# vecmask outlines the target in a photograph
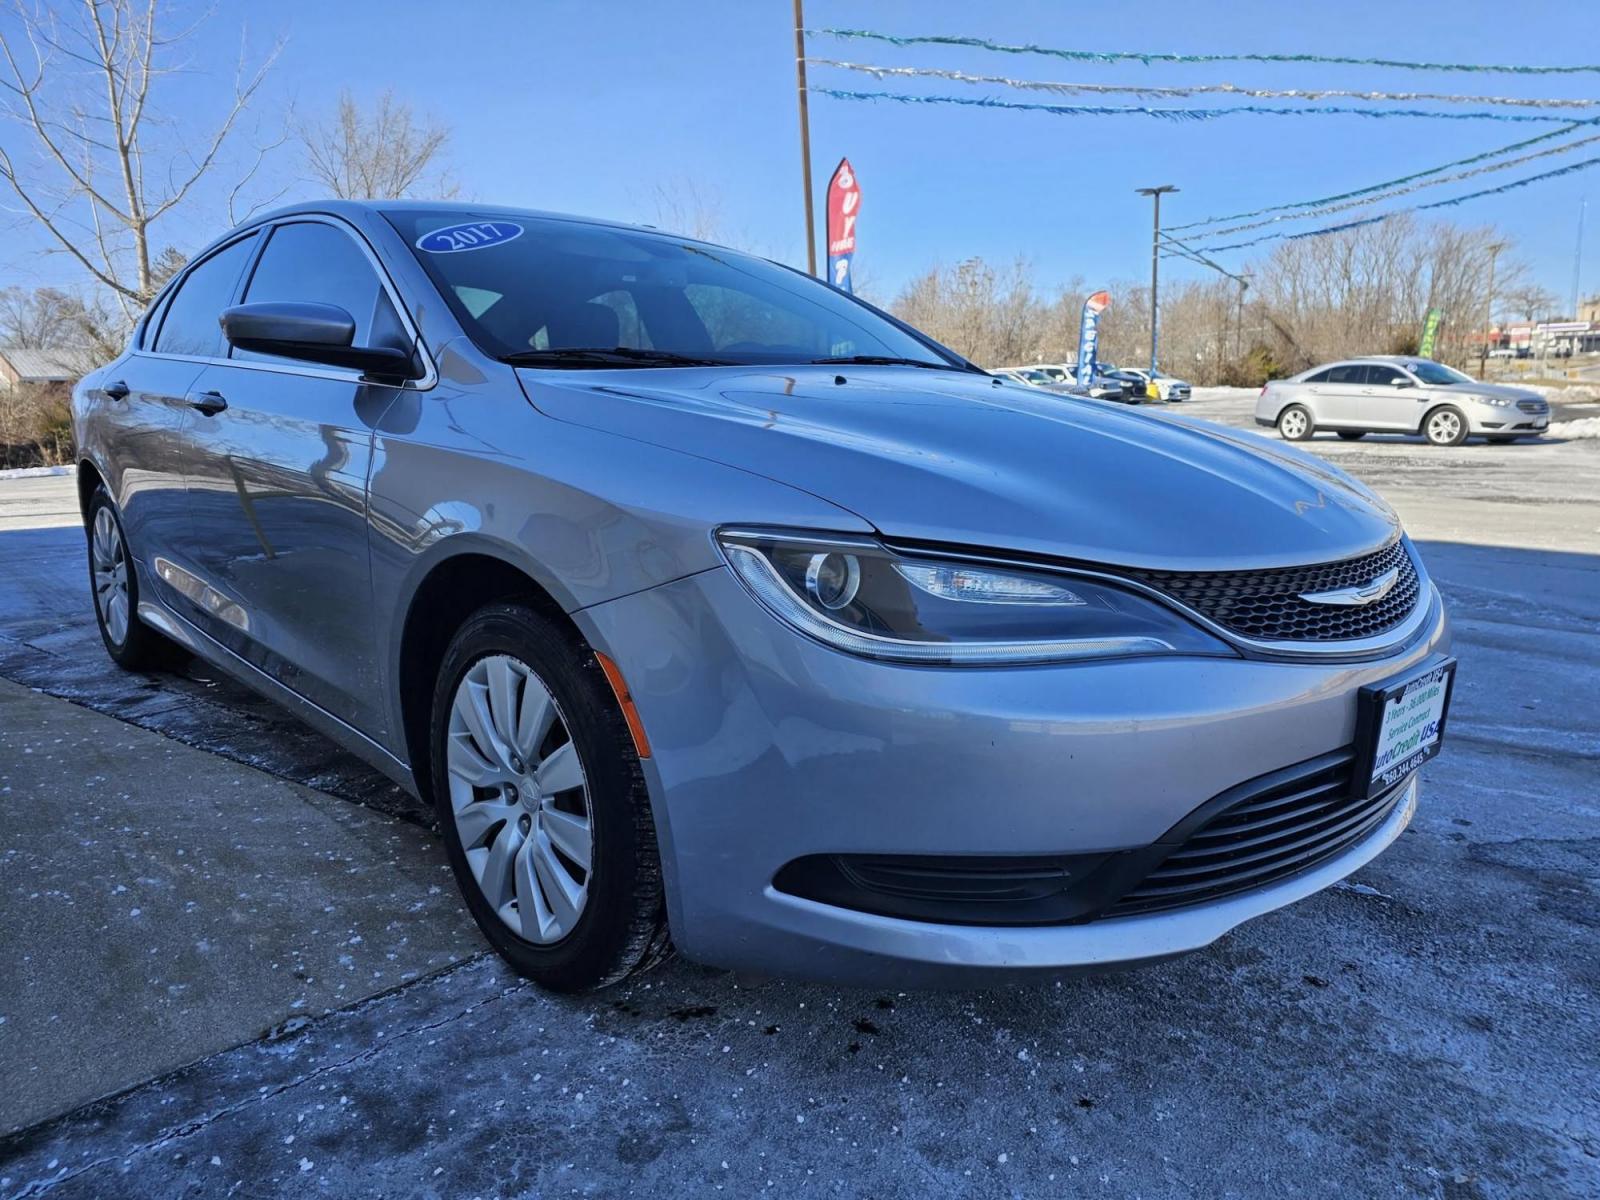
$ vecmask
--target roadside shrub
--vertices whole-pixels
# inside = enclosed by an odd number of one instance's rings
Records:
[[[1249,387],[1260,387],[1270,379],[1283,378],[1296,372],[1279,360],[1270,347],[1256,343],[1242,358],[1226,360],[1218,372],[1218,383],[1224,386]]]
[[[24,385],[7,388],[0,387],[0,468],[71,464],[74,458],[71,428],[70,391],[62,385]]]

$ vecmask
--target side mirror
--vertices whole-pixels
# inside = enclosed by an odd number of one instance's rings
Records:
[[[354,347],[355,321],[349,312],[335,305],[309,302],[256,302],[230,308],[221,313],[220,324],[229,343],[239,349],[323,364],[357,369],[371,375],[410,379],[419,377],[413,353],[393,347]]]
[[[1407,388],[1415,386],[1414,381],[1406,377],[1402,376],[1391,380],[1391,386],[1397,388]]]

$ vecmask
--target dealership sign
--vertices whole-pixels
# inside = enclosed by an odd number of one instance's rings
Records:
[[[1081,385],[1088,385],[1096,373],[1098,325],[1100,314],[1110,303],[1109,292],[1099,291],[1092,294],[1086,299],[1082,312],[1076,374],[1076,381]]]
[[[851,267],[855,250],[855,227],[859,211],[861,194],[854,172],[847,159],[842,158],[829,183],[827,193],[827,248],[828,278],[836,286],[853,294]]]

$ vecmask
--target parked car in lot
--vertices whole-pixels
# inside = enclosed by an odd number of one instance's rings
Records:
[[[1550,408],[1543,396],[1526,389],[1484,383],[1436,361],[1404,356],[1374,356],[1321,365],[1285,381],[1270,381],[1261,391],[1254,414],[1257,425],[1275,426],[1285,439],[1303,442],[1324,428],[1352,441],[1370,432],[1419,433],[1434,445],[1454,446],[1475,435],[1499,443],[1542,434],[1548,428]]]
[[[992,377],[912,328],[806,275],[738,252],[645,229],[488,206],[325,201],[262,215],[215,240],[161,291],[121,355],[75,388],[73,410],[92,596],[106,650],[131,670],[191,651],[280,703],[432,805],[466,905],[489,943],[525,976],[568,991],[607,984],[677,948],[709,964],[840,980],[969,983],[1168,958],[1334,882],[1384,850],[1413,817],[1419,765],[1439,749],[1453,669],[1444,605],[1391,508],[1320,459],[1211,425],[1113,408]]]
[[[1153,372],[1143,368],[1105,368],[1109,374],[1123,374],[1133,377],[1145,388],[1147,396],[1153,384],[1155,394],[1152,398],[1168,402],[1180,402],[1190,400],[1192,393],[1192,386],[1188,382],[1169,375],[1159,370]]]
[[[1079,384],[1059,366],[1036,366],[1021,368],[1000,368],[997,373],[1024,383],[1070,395],[1086,396],[1094,399],[1121,402],[1136,402],[1137,398],[1127,381],[1102,375],[1095,376],[1086,384]]]

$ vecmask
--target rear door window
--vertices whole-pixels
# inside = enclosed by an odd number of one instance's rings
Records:
[[[180,283],[167,307],[153,349],[158,353],[191,357],[222,357],[223,341],[219,320],[222,312],[233,300],[240,275],[248,261],[257,236],[253,233],[226,246],[191,269]]]
[[[1327,373],[1326,382],[1331,384],[1358,385],[1365,382],[1366,367],[1361,364],[1346,364],[1331,368]]]

